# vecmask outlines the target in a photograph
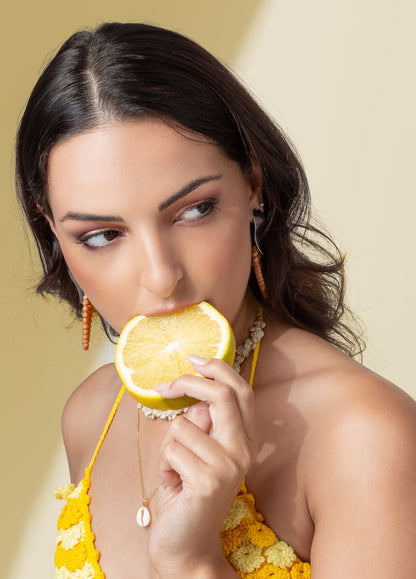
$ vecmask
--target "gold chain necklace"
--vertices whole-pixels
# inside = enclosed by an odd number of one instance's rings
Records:
[[[146,527],[150,525],[151,521],[151,513],[148,505],[151,500],[159,488],[159,484],[155,487],[149,496],[146,495],[144,488],[143,473],[139,439],[140,419],[140,409],[138,409],[137,439],[138,460],[142,499],[142,506],[138,508],[136,519],[138,526],[142,527]]]

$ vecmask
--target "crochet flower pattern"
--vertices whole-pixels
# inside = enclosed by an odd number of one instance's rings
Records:
[[[88,506],[90,502],[89,489],[89,471],[85,477],[76,488],[72,485],[67,485],[58,489],[55,493],[55,498],[67,500],[67,504],[64,507],[58,520],[58,535],[56,539],[55,568],[54,579],[105,579],[98,563],[100,553],[95,549],[94,542],[95,538],[90,527],[91,517]]]
[[[222,528],[222,541],[224,555],[236,571],[237,575],[243,579],[310,579],[310,565],[299,560],[292,547],[277,538],[275,534],[264,522],[263,516],[256,510],[254,497],[243,483],[226,516]],[[90,468],[88,468],[84,478],[77,487],[68,484],[55,492],[55,498],[67,500],[58,521],[58,535],[56,540],[55,571],[54,579],[106,579],[99,565],[99,554],[94,545],[95,537],[91,529],[91,516],[89,512],[90,497],[88,493],[90,486]]]
[[[283,579],[310,579],[310,565],[299,560],[292,547],[277,538],[274,532],[263,523],[264,517],[256,510],[254,496],[248,492],[244,481],[237,496],[234,500],[225,518],[222,528],[222,538],[224,554],[241,579],[264,579],[268,578]]]

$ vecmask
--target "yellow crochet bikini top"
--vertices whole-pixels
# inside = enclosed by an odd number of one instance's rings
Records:
[[[263,516],[256,510],[254,497],[247,489],[244,481],[225,518],[222,528],[222,541],[224,555],[233,567],[240,578],[247,579],[310,579],[310,565],[301,561],[296,555],[292,547],[277,538],[275,534],[264,522]],[[91,526],[91,515],[89,511],[89,505],[91,498],[89,494],[92,467],[113,419],[125,390],[124,385],[119,393],[93,456],[82,480],[76,487],[72,484],[64,486],[55,492],[55,497],[67,501],[58,520],[58,535],[56,541],[55,568],[54,579],[106,579],[99,565],[100,554],[94,544],[95,538]],[[250,378],[250,385],[253,380],[255,363],[254,361]]]

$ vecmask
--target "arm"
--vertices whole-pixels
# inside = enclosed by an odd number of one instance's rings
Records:
[[[112,364],[108,364],[101,367],[83,381],[71,395],[66,404],[62,416],[62,433],[69,465],[71,480],[76,485],[83,477],[85,468],[88,464],[94,451],[120,386],[119,380]]]
[[[340,579],[376,577],[380,579],[407,579],[415,574],[416,562],[416,405],[404,394],[391,388],[385,388],[380,379],[373,378],[363,385],[361,399],[352,401],[329,414],[313,435],[315,449],[309,466],[308,491],[308,503],[315,525],[315,533],[312,546],[311,563],[314,579]]]

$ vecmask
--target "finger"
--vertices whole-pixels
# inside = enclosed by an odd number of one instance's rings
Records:
[[[231,482],[233,487],[238,487],[245,474],[244,466],[231,459],[225,454],[218,443],[203,433],[189,422],[183,419],[181,431],[186,436],[180,436],[166,444],[160,457],[160,475],[162,480],[168,464],[180,477],[182,486],[185,493],[191,488],[199,494],[211,493],[216,485],[216,491],[229,487]],[[194,437],[188,434],[194,430],[198,430],[202,439],[195,441]]]
[[[193,496],[195,491],[204,494],[203,487],[207,486],[209,469],[204,461],[191,450],[175,442],[173,442],[166,447],[165,452],[166,460],[180,476],[183,490],[187,495],[193,490]]]
[[[210,431],[212,426],[212,422],[210,414],[209,405],[205,402],[199,402],[191,406],[185,416],[186,419],[194,424],[200,428],[200,430],[208,434]]]
[[[204,374],[205,378],[197,376],[183,375],[170,383],[159,385],[154,388],[166,398],[174,398],[186,395],[193,397],[214,406],[210,410],[215,429],[221,431],[223,426],[229,427],[236,435],[236,430],[242,427],[250,440],[254,440],[255,429],[254,420],[254,401],[252,389],[236,372],[223,361],[211,359],[200,367],[195,366],[199,373]]]
[[[246,381],[228,364],[221,360],[207,358],[203,358],[196,356],[188,356],[189,359],[196,370],[206,378],[210,379],[223,384],[232,389],[241,414],[245,430],[251,439],[254,435],[254,399],[252,389]],[[227,398],[227,391],[225,390],[222,394]],[[230,399],[232,398],[230,393]]]
[[[237,445],[233,444],[231,448],[227,448],[217,440],[200,430],[201,429],[185,418],[181,417],[172,424],[168,433],[163,442],[163,448],[160,455],[159,464],[162,479],[164,480],[163,472],[176,467],[169,460],[169,456],[166,451],[172,444],[180,446],[188,450],[206,464],[210,466],[219,473],[221,473],[228,479],[228,477],[241,479],[250,466],[252,458],[250,451],[250,446],[246,438],[239,441]]]
[[[212,424],[208,405],[204,402],[200,402],[191,407],[186,414],[186,420],[192,423],[203,432],[208,433],[210,432]],[[180,483],[180,476],[171,467],[166,461],[164,464],[160,464],[160,477],[162,486],[166,488],[169,487],[173,487]],[[174,429],[170,428],[162,442],[161,448],[176,440]]]
[[[159,474],[160,481],[160,485],[164,488],[172,488],[178,486],[181,482],[181,476],[172,468],[167,469],[160,469]]]
[[[162,395],[167,398],[173,398],[182,396],[186,394],[195,398],[205,400],[209,405],[209,411],[213,426],[211,434],[217,439],[222,441],[227,446],[234,442],[235,446],[242,436],[250,438],[250,417],[246,416],[244,420],[234,392],[231,386],[196,376],[185,375],[178,378],[167,387],[159,390]],[[254,432],[254,425],[251,429]]]
[[[158,463],[159,467],[159,475],[161,484],[164,488],[173,487],[180,483],[182,484],[183,469],[179,468],[177,464],[171,460],[172,454],[172,448],[179,446],[187,447],[188,451],[200,433],[207,438],[207,434],[200,430],[198,426],[194,424],[187,418],[182,415],[176,418],[174,423],[172,423],[162,442],[160,450]],[[192,442],[192,434],[186,435],[189,431],[194,432],[195,437]],[[194,417],[198,420],[198,412],[196,412]],[[181,435],[181,424],[183,427],[182,437]]]
[[[210,463],[215,462],[217,456],[225,452],[218,441],[209,436],[209,434],[203,431],[195,424],[185,417],[181,416],[176,419],[171,425],[169,431],[165,437],[162,444],[162,453],[166,447],[173,443],[177,443],[187,448],[193,452],[205,462]],[[165,469],[169,464],[160,462]],[[163,460],[161,456],[161,461]]]

